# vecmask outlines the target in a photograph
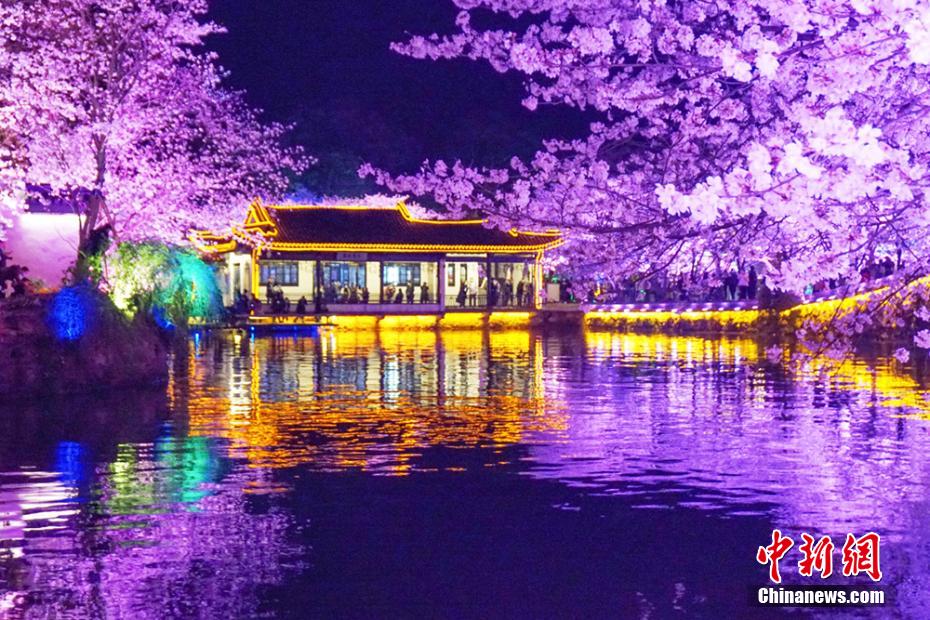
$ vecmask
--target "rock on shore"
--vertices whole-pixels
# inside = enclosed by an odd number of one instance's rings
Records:
[[[130,321],[121,315],[106,296],[93,291],[66,289],[65,295],[16,298],[0,301],[0,397],[8,401],[43,395],[101,391],[119,388],[158,386],[167,382],[169,342],[152,322],[143,320]]]

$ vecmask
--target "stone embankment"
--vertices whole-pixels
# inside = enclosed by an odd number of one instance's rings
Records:
[[[98,293],[86,292],[78,298],[66,300],[64,305],[53,297],[33,296],[0,300],[0,396],[8,402],[43,395],[55,395],[163,385],[167,380],[170,343],[153,323],[142,321],[127,321],[113,306],[109,299]]]

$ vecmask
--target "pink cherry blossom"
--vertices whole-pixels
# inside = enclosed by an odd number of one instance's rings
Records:
[[[650,0],[453,0],[461,11],[451,35],[420,33],[392,47],[401,54],[432,59],[464,58],[488,63],[497,70],[521,74],[525,84],[524,106],[532,110],[543,104],[569,106],[597,116],[587,135],[571,140],[550,140],[539,145],[540,157],[496,167],[469,166],[458,162],[427,162],[417,174],[398,175],[371,163],[360,170],[396,192],[432,196],[452,216],[483,214],[495,227],[562,228],[568,239],[556,260],[580,282],[649,272],[715,272],[734,263],[766,263],[766,284],[795,294],[829,277],[857,284],[862,266],[884,255],[899,256],[907,267],[895,276],[901,286],[928,270],[930,223],[924,199],[930,191],[930,29],[927,4],[913,1],[866,2],[851,0],[722,0],[717,2]]]
[[[0,62],[2,68],[0,107],[5,132],[0,137],[10,156],[0,152],[0,221],[9,210],[7,196],[27,186],[71,202],[85,216],[84,239],[97,226],[108,222],[121,239],[157,238],[176,241],[185,237],[189,228],[222,227],[235,220],[242,204],[257,195],[276,198],[287,188],[288,172],[307,163],[299,152],[281,146],[286,127],[260,123],[256,112],[246,106],[240,94],[224,88],[215,57],[202,48],[205,37],[221,33],[221,28],[205,20],[207,0],[69,0],[0,3]]]

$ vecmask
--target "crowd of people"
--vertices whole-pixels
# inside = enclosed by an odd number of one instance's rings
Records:
[[[521,280],[514,285],[511,279],[492,279],[485,281],[477,287],[470,287],[465,280],[461,282],[455,300],[456,304],[463,308],[467,306],[476,307],[483,304],[484,300],[489,307],[521,307],[534,305],[534,288],[532,282]]]
[[[867,261],[859,271],[859,283],[866,286],[880,279],[891,276],[896,272],[904,269],[904,263],[900,256],[895,260],[887,255],[880,259]],[[846,287],[850,282],[846,277],[830,278],[808,285],[804,292],[807,296]]]
[[[247,291],[236,291],[233,310],[243,314],[260,312],[265,304],[271,313],[279,314],[291,312],[291,300],[287,298],[280,284],[272,277],[265,286],[265,299],[264,304],[259,297]],[[332,282],[325,286],[319,294],[319,304],[367,304],[372,301],[368,287]],[[389,285],[384,288],[381,304],[433,303],[428,283],[416,285],[411,281],[403,285]],[[296,303],[294,310],[297,314],[307,314],[311,301],[303,294]]]
[[[338,304],[364,304],[369,302],[370,297],[370,293],[367,287],[354,285],[342,284],[338,282],[331,282],[323,289],[323,299],[325,303]]]
[[[423,283],[418,286],[414,285],[413,281],[409,281],[404,285],[387,285],[384,289],[382,303],[391,303],[395,304],[412,303],[431,303],[430,291],[427,283]]]
[[[454,302],[460,307],[477,307],[487,305],[494,307],[522,307],[534,305],[534,288],[531,282],[522,280],[514,285],[510,279],[490,279],[490,289],[485,289],[484,282],[481,287],[471,288],[465,281],[461,282]],[[281,286],[273,278],[266,283],[264,301],[254,294],[247,291],[236,291],[233,310],[243,314],[260,312],[264,306],[272,313],[278,314],[291,312],[292,301],[286,297]],[[429,285],[425,282],[418,285],[409,280],[406,284],[386,285],[381,292],[380,304],[424,304],[435,303]],[[323,287],[319,295],[319,304],[367,304],[373,302],[368,287],[331,282]],[[305,314],[312,302],[303,295],[296,303],[294,311],[299,314]]]
[[[256,312],[260,310],[262,306],[261,300],[256,296],[247,291],[237,291],[236,294],[233,309],[238,313],[243,314],[247,314],[251,312]]]
[[[636,275],[625,278],[617,286],[607,281],[588,293],[585,301],[599,303],[625,303],[739,301],[757,300],[765,286],[764,279],[753,264],[746,267],[717,273],[704,272],[696,276],[686,275],[670,276],[658,273],[647,277]],[[868,261],[859,271],[860,281],[865,283],[889,276],[904,268],[900,257],[896,260],[887,255],[882,258]],[[844,287],[850,282],[844,278],[830,278],[808,285],[803,293],[809,295]],[[561,286],[563,303],[574,301],[570,282],[564,281]]]
[[[727,271],[671,276],[666,274],[632,275],[617,283],[605,282],[585,296],[585,301],[592,303],[640,303],[742,301],[757,300],[765,287],[764,280],[755,265],[749,264],[740,268],[734,267]],[[533,305],[535,291],[531,281],[521,279],[515,285],[510,278],[483,278],[477,286],[461,281],[454,297],[450,293],[446,303],[460,307],[528,307]],[[429,286],[408,281],[404,284],[388,285],[383,288],[380,304],[434,303]],[[367,304],[372,301],[367,287],[331,282],[323,288],[318,304]],[[900,258],[885,257],[869,262],[860,270],[860,280],[865,283],[889,276],[903,267]],[[291,303],[273,279],[266,285],[266,302],[274,313],[290,312]],[[237,294],[236,309],[242,312],[261,310],[262,301],[246,292]],[[828,279],[808,286],[804,293],[812,294],[841,287],[846,284],[845,280]],[[578,302],[568,280],[561,281],[560,302]],[[307,313],[309,302],[302,296],[296,305],[296,313]]]
[[[904,265],[899,255],[897,262],[889,256],[886,256],[880,260],[871,261],[864,266],[860,271],[860,275],[862,282],[866,282],[891,275],[896,271],[903,269]]]
[[[388,285],[383,288],[381,299],[381,303],[403,304],[428,303],[432,302],[429,286],[426,282],[416,285],[412,280],[407,283]],[[343,285],[338,282],[334,282],[325,286],[323,294],[323,302],[331,304],[367,304],[371,302],[370,290],[366,286],[350,285]]]
[[[238,314],[260,313],[263,307],[261,299],[247,291],[240,291],[236,293],[233,309]],[[291,301],[285,297],[280,290],[272,290],[266,297],[266,302],[272,313],[279,314],[290,312]],[[295,308],[296,314],[306,314],[308,311],[309,302],[305,296],[301,296],[297,302]]]
[[[683,275],[672,277],[659,274],[648,277],[631,276],[626,278],[617,287],[608,282],[601,285],[599,289],[590,291],[588,302],[619,303],[637,303],[691,301],[740,301],[757,299],[762,281],[755,267],[751,265],[745,269],[732,269],[727,273],[710,274],[706,272],[697,276]]]

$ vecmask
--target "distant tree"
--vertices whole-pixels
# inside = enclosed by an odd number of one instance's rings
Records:
[[[305,196],[327,196],[331,195],[358,196],[363,196],[378,189],[377,185],[369,179],[361,179],[357,173],[358,168],[363,162],[362,157],[347,150],[327,149],[321,149],[322,155],[318,163],[295,180],[290,193]]]
[[[239,94],[225,89],[214,56],[203,51],[204,37],[222,32],[217,25],[201,21],[208,5],[205,0],[25,0],[0,2],[4,103],[10,130],[18,139],[16,150],[25,182],[71,200],[85,219],[80,232],[82,253],[96,229],[107,222],[118,239],[180,239],[190,227],[222,226],[238,217],[238,206],[255,195],[278,197],[286,190],[290,174],[301,171],[306,163],[299,150],[282,147],[285,126],[261,123]]]

